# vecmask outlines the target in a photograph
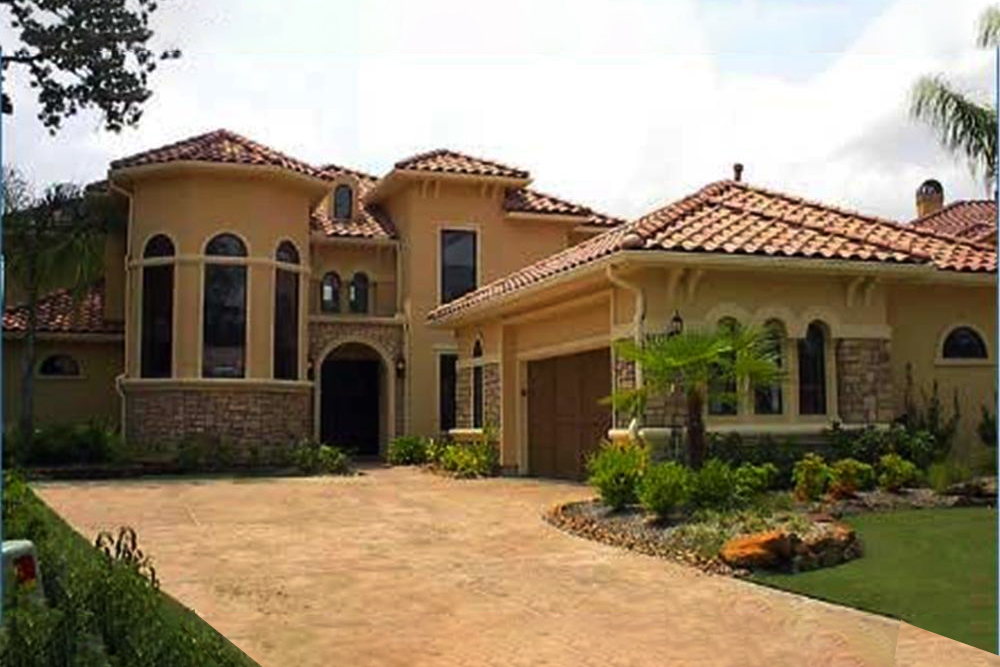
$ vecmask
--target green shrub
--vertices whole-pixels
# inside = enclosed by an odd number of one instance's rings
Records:
[[[734,507],[739,501],[735,494],[735,474],[730,465],[718,459],[707,460],[699,470],[693,471],[691,482],[691,501],[696,507],[706,509],[724,509]]]
[[[329,474],[346,474],[350,472],[350,460],[346,453],[339,448],[319,443],[310,439],[303,439],[295,446],[291,457],[295,467],[304,475]]]
[[[176,457],[176,463],[182,471],[191,472],[202,470],[206,465],[208,458],[208,442],[203,438],[190,436],[181,440],[177,446]]]
[[[815,453],[809,453],[797,462],[793,469],[794,490],[796,498],[800,500],[817,500],[826,489],[831,477],[831,473],[822,456]]]
[[[895,453],[924,467],[944,456],[947,452],[940,444],[931,431],[924,429],[909,428],[898,422],[887,429],[870,426],[859,429],[847,430],[835,425],[828,433],[837,457],[854,459],[874,466],[883,455]]]
[[[115,463],[124,458],[124,446],[122,438],[116,429],[98,420],[80,424],[59,424],[36,429],[29,441],[14,430],[5,442],[13,445],[15,459],[27,466],[89,465]]]
[[[439,457],[439,464],[441,468],[459,477],[485,477],[497,474],[499,467],[499,452],[494,444],[482,439],[471,443],[454,443],[446,445]]]
[[[933,452],[931,462],[943,461],[950,452],[961,418],[957,388],[953,394],[951,414],[947,416],[943,401],[939,398],[939,388],[937,380],[933,381],[930,394],[921,389],[921,399],[919,403],[915,398],[911,363],[906,363],[906,382],[904,390],[904,413],[897,421],[910,433],[924,431],[929,433],[933,441]],[[909,452],[897,451],[900,455],[908,456]]]
[[[387,460],[392,465],[418,465],[427,462],[428,439],[420,436],[402,436],[394,439],[389,446]]]
[[[977,433],[982,443],[991,449],[995,449],[997,445],[997,425],[996,414],[989,409],[986,405],[981,405],[981,415],[980,420],[977,425]]]
[[[734,496],[735,503],[739,505],[746,505],[758,498],[774,485],[774,481],[778,474],[777,466],[772,463],[767,463],[757,466],[749,464],[744,464],[733,470]]]
[[[648,467],[639,484],[638,491],[638,499],[643,508],[662,519],[666,519],[673,510],[687,502],[690,492],[690,470],[684,466],[675,462],[669,461],[652,465]]]
[[[707,458],[717,458],[734,466],[745,464],[757,466],[772,464],[777,472],[771,482],[771,489],[786,489],[792,486],[792,472],[795,462],[805,453],[804,446],[789,440],[776,440],[768,435],[752,441],[747,441],[736,432],[726,434],[709,434],[707,454]]]
[[[448,438],[428,438],[425,448],[425,453],[427,462],[433,464],[440,464],[447,447],[450,444]]]
[[[944,461],[946,462],[935,463],[930,466],[927,471],[927,480],[930,486],[938,493],[945,493],[951,485],[970,479],[973,475],[971,469],[954,461]]]
[[[830,494],[836,498],[845,498],[853,495],[860,490],[869,490],[874,486],[875,480],[874,468],[868,464],[849,457],[835,462],[830,466],[831,477],[829,487]]]
[[[902,458],[897,454],[887,454],[880,459],[879,466],[878,484],[880,488],[890,491],[897,491],[916,482],[918,478],[918,470],[915,464]]]
[[[636,445],[620,445],[606,442],[587,460],[588,483],[597,489],[603,503],[616,511],[637,502],[638,485],[643,475],[646,459],[644,449]]]

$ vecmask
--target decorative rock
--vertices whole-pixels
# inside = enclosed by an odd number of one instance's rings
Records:
[[[734,567],[753,569],[774,567],[790,558],[793,549],[789,534],[776,530],[743,537],[738,537],[731,540],[724,545],[720,552],[720,556],[724,562]]]
[[[980,477],[970,480],[952,485],[947,489],[947,493],[951,495],[986,499],[991,498],[995,500],[997,496],[997,478],[994,476],[990,477]]]
[[[735,538],[726,543],[720,551],[720,558],[731,567],[751,569],[778,569],[796,572],[823,567],[828,567],[861,556],[861,545],[854,530],[844,524],[823,522],[814,524],[814,530],[804,537],[782,531],[773,531]]]

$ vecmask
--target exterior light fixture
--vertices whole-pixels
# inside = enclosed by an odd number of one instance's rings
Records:
[[[402,378],[405,376],[406,368],[406,363],[404,357],[401,355],[396,358],[395,365],[395,370],[397,378]]]
[[[682,318],[676,309],[672,319],[671,317],[668,333],[669,336],[675,336],[683,332],[683,327],[684,323]]]

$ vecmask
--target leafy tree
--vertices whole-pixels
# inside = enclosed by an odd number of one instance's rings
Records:
[[[158,61],[179,58],[180,52],[175,49],[156,53],[148,46],[154,32],[149,28],[150,19],[158,7],[155,0],[0,0],[0,7],[6,7],[17,38],[17,44],[4,44],[3,69],[5,73],[11,65],[27,69],[31,87],[38,91],[39,119],[53,134],[59,129],[63,120],[74,115],[82,108],[96,108],[103,114],[105,128],[114,132],[137,124],[142,114],[143,105],[151,95],[147,79],[156,69]],[[13,101],[4,93],[2,103],[4,113],[13,113]]]
[[[40,196],[34,196],[25,178],[14,169],[5,167],[3,178],[5,196],[4,225],[4,240],[8,277],[23,294],[28,317],[25,335],[21,385],[21,409],[19,419],[19,431],[25,436],[34,432],[34,374],[38,321],[38,301],[49,291],[67,284],[78,299],[101,273],[103,268],[103,240],[106,233],[115,231],[123,219],[118,202],[99,190],[85,191],[75,185],[63,184],[51,186]]]
[[[997,126],[997,110],[989,102],[976,100],[954,87],[940,75],[929,75],[919,78],[911,92],[910,110],[913,117],[928,124],[938,131],[942,145],[950,152],[965,156],[974,174],[981,174],[989,191],[995,187],[997,176],[996,170],[997,150],[996,140]],[[984,48],[1000,45],[1000,8],[991,5],[980,17],[978,28],[977,45]]]
[[[684,397],[687,421],[688,463],[698,469],[704,461],[706,446],[706,431],[703,414],[709,394],[723,402],[735,402],[740,394],[746,395],[755,388],[769,385],[780,380],[782,373],[778,364],[770,332],[731,324],[712,331],[694,331],[650,338],[643,346],[626,340],[616,348],[623,358],[636,362],[642,369],[643,387],[616,391],[611,400],[615,406],[638,416],[642,414],[650,396],[668,397],[678,392]]]

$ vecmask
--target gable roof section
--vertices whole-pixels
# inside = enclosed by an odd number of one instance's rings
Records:
[[[989,200],[967,200],[953,202],[933,213],[912,221],[911,225],[918,229],[954,236],[979,242],[996,244],[996,202]]]
[[[210,163],[276,167],[318,179],[331,180],[331,176],[323,170],[291,157],[226,129],[220,129],[113,161],[110,166],[112,170],[175,162],[189,161]]]
[[[416,155],[395,163],[395,169],[414,171],[418,171],[517,179],[529,179],[529,172],[489,160],[474,157],[446,149],[438,149]]]
[[[381,240],[388,240],[397,238],[396,229],[386,211],[379,205],[366,203],[367,195],[378,181],[377,177],[362,172],[337,165],[331,164],[321,168],[333,178],[346,175],[353,178],[358,186],[355,195],[358,199],[358,207],[359,215],[350,220],[338,220],[331,217],[325,207],[313,213],[310,218],[310,226],[312,230],[320,232],[329,237]]]
[[[74,300],[72,292],[67,289],[57,290],[39,299],[37,306],[38,321],[37,330],[40,333],[89,334],[120,334],[124,332],[124,324],[119,321],[107,321],[104,316],[104,282],[100,281],[85,291],[78,300]],[[28,309],[26,305],[18,305],[6,309],[3,318],[3,331],[9,333],[23,333],[27,331],[28,323]]]
[[[733,181],[719,181],[636,220],[595,236],[439,307],[428,314],[428,320],[440,320],[523,289],[620,251],[666,251],[815,259],[884,262],[902,264],[929,264],[940,270],[970,272],[996,272],[995,250],[984,245],[919,229]]]
[[[553,215],[576,216],[581,217],[581,224],[589,226],[612,227],[623,224],[623,220],[595,212],[588,207],[570,202],[562,199],[527,188],[511,188],[506,190],[503,205],[507,212],[528,213],[543,215]]]

